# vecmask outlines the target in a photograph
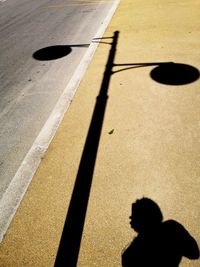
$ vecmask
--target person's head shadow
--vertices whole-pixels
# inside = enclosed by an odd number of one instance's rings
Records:
[[[195,240],[181,224],[173,220],[163,221],[163,215],[158,205],[152,200],[148,198],[143,198],[132,204],[132,213],[130,217],[131,220],[130,225],[138,234],[126,250],[125,249],[122,255],[122,267],[128,267],[132,266],[137,267],[144,267],[148,266],[161,267],[178,267],[183,256],[184,256],[190,259],[199,259],[199,249]]]

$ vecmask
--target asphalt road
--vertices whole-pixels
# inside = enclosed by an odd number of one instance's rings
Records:
[[[24,158],[50,114],[63,91],[72,76],[103,20],[111,7],[113,1],[105,1],[97,0],[93,1],[79,0],[58,1],[42,0],[39,1],[15,0],[0,1],[0,41],[1,45],[0,56],[0,157],[0,200]]]

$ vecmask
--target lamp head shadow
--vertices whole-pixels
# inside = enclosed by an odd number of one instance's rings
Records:
[[[73,47],[78,48],[86,48],[90,45],[88,44],[73,44],[71,45],[57,45],[45,47],[40,49],[33,53],[32,57],[37,60],[42,61],[49,61],[59,59],[64,57],[68,55],[72,52],[72,49]]]
[[[40,49],[35,52],[34,51],[33,58],[40,61],[46,61],[55,60],[66,56],[71,53],[72,49],[70,46],[66,45],[54,45],[56,46],[51,46]]]
[[[188,84],[193,82],[200,78],[200,73],[198,69],[190,65],[170,62],[171,63],[161,63],[150,72],[150,76],[154,81],[167,85],[175,85],[175,86]]]

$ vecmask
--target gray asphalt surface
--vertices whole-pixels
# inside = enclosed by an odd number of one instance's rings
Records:
[[[14,0],[8,0],[4,2],[0,2],[0,41],[1,45],[0,54],[0,149],[0,198],[1,198],[24,158],[47,119],[87,49],[87,48],[109,10],[113,1],[58,1],[42,0],[38,1]],[[49,49],[46,48],[54,46]]]

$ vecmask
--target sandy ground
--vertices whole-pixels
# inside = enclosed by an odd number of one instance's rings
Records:
[[[113,73],[110,78],[107,101],[94,172],[91,176],[92,182],[77,267],[86,267],[114,267],[121,266],[121,255],[123,250],[136,234],[130,227],[129,218],[131,211],[131,203],[144,196],[152,199],[159,205],[165,219],[173,219],[181,223],[200,245],[200,232],[199,228],[200,214],[200,153],[200,80],[181,85],[168,85],[157,82],[151,78],[150,73],[156,66],[143,66],[137,67]],[[41,266],[48,267],[54,264],[78,169],[94,108],[104,75],[106,65],[113,38],[102,40],[74,99],[36,174],[0,247],[1,267]],[[199,28],[200,6],[199,1],[172,1],[156,0],[142,1],[122,0],[104,36],[112,37],[115,31],[119,31],[118,41],[114,60],[115,64],[167,62],[185,63],[200,70],[199,41]],[[191,261],[183,257],[180,267],[199,266],[200,260]],[[114,66],[113,71],[121,70],[129,66]],[[86,158],[89,163],[95,157],[91,151],[91,157]],[[94,134],[90,139],[97,140]]]

